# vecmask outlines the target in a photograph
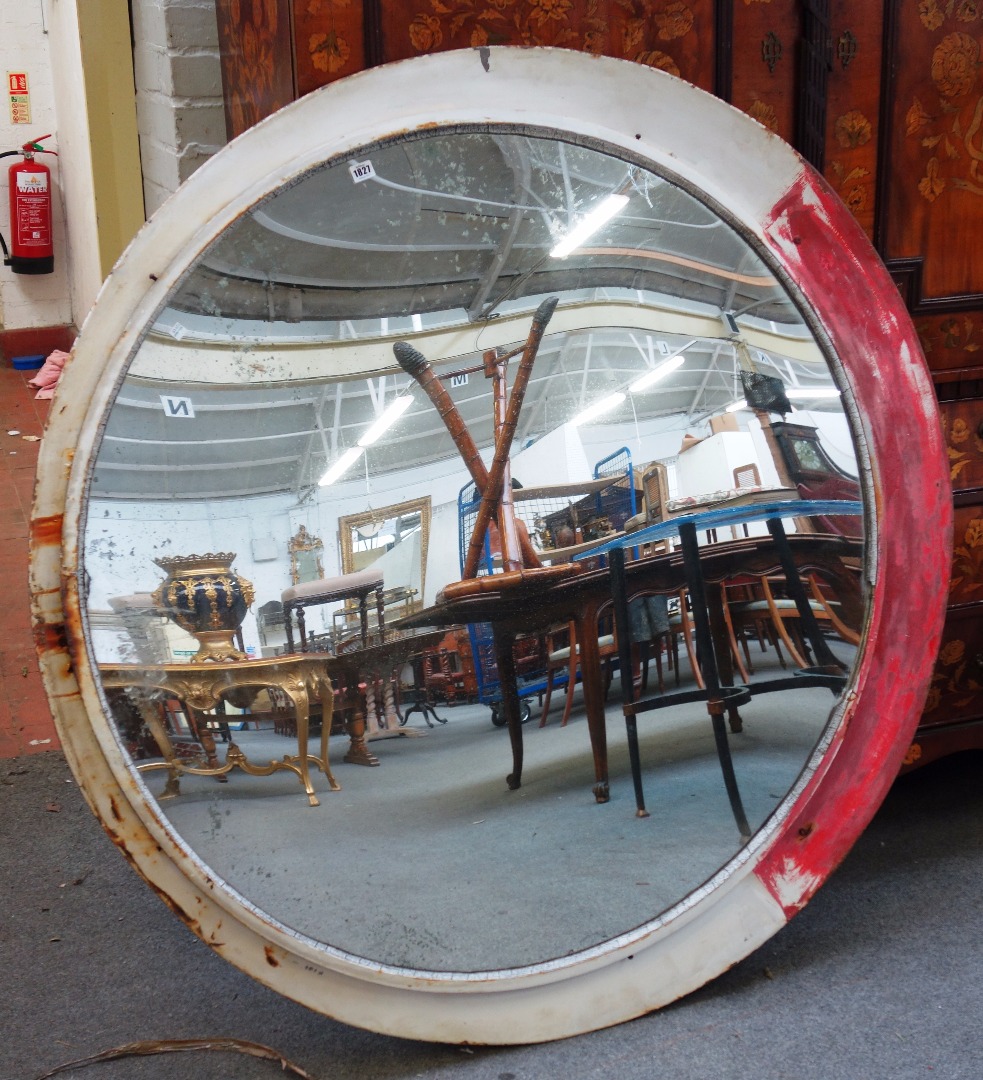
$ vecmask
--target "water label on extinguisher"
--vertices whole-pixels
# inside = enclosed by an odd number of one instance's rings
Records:
[[[19,193],[38,194],[46,193],[48,189],[48,174],[44,172],[30,172],[18,171],[16,175],[16,188]]]
[[[15,243],[21,247],[48,247],[51,243],[51,233],[48,191],[48,174],[44,172],[27,172],[21,171],[16,173],[15,210],[16,229],[15,234]]]

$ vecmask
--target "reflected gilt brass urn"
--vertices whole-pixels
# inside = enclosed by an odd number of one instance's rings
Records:
[[[198,555],[162,557],[153,561],[169,575],[153,593],[153,600],[158,610],[194,636],[200,647],[191,662],[238,660],[247,658],[245,653],[235,647],[234,637],[254,599],[254,585],[231,569],[235,553],[209,553]]]

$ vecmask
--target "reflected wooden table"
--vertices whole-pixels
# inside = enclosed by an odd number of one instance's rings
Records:
[[[444,635],[444,630],[419,633],[409,633],[388,629],[384,641],[371,642],[363,647],[357,640],[335,655],[322,657],[322,662],[339,694],[340,707],[351,712],[347,725],[350,736],[350,746],[344,758],[345,762],[373,767],[379,765],[379,760],[367,747],[366,742],[388,738],[422,736],[427,732],[401,725],[395,701],[394,679],[400,670],[412,657],[437,644]]]
[[[538,633],[560,622],[574,622],[580,650],[583,697],[594,767],[594,798],[599,802],[609,801],[609,784],[604,689],[596,629],[600,614],[614,605],[612,575],[609,566],[598,566],[558,581],[531,573],[515,587],[498,589],[494,574],[483,580],[486,586],[473,594],[438,603],[394,624],[398,626],[443,626],[473,622],[490,622],[494,631],[496,659],[512,751],[512,770],[506,781],[511,790],[521,786],[523,751],[521,711],[513,653],[514,640],[521,634]],[[682,550],[643,557],[626,564],[615,587],[626,600],[648,592],[672,594],[690,585],[721,583],[740,574],[762,575],[786,570],[771,533],[699,547],[696,565],[688,565]],[[846,615],[860,623],[864,614],[858,581],[850,566],[862,553],[862,541],[854,537],[803,532],[788,535],[785,542],[798,573],[814,570],[837,582]],[[787,515],[788,505],[740,508],[736,515],[713,511],[661,524],[659,534],[678,535],[680,527],[709,520],[715,524],[732,524],[740,516],[754,521],[782,515],[807,517],[823,504],[798,502]],[[719,586],[708,614],[720,685],[728,686],[734,681],[720,606],[723,601]],[[590,553],[597,561],[616,547],[631,549],[655,538],[648,529],[595,546]],[[836,504],[841,513],[856,513],[860,504],[845,509],[842,502]],[[679,695],[665,695],[665,701],[681,700]],[[736,708],[736,702],[724,702],[725,708]]]
[[[846,667],[833,653],[820,630],[801,579],[801,573],[782,522],[783,518],[811,518],[861,515],[863,508],[859,501],[835,500],[803,500],[796,498],[746,502],[734,499],[734,504],[683,516],[646,527],[628,539],[616,538],[594,549],[593,555],[610,557],[611,589],[618,633],[621,671],[629,670],[630,658],[626,548],[674,537],[680,541],[685,579],[695,625],[697,648],[704,685],[696,692],[679,692],[635,702],[632,678],[620,680],[638,817],[646,816],[636,724],[637,715],[687,701],[704,700],[712,724],[716,748],[733,814],[743,842],[750,839],[750,829],[738,787],[724,723],[724,711],[730,714],[732,731],[741,731],[742,724],[736,707],[751,700],[752,695],[820,685],[838,693],[846,683]],[[764,522],[789,596],[794,603],[804,636],[811,646],[816,661],[790,678],[770,678],[740,687],[734,686],[722,617],[728,603],[719,588],[714,596],[704,563],[709,551],[698,544],[698,530],[716,536],[716,528]],[[862,618],[862,603],[853,605],[858,627]],[[733,540],[728,546],[737,551],[741,542]]]
[[[262,776],[286,769],[299,777],[312,807],[320,804],[309,777],[312,765],[326,775],[332,791],[341,789],[331,773],[328,756],[328,738],[330,733],[334,698],[329,666],[334,658],[318,654],[296,654],[282,657],[199,663],[186,662],[155,665],[131,664],[99,664],[99,670],[105,689],[136,690],[135,700],[161,750],[165,761],[136,764],[138,771],[167,769],[168,777],[163,798],[179,795],[179,775],[185,773],[218,777],[222,782],[233,768],[240,768],[249,775]],[[244,692],[276,686],[289,698],[296,712],[297,753],[262,765],[251,763],[234,741],[229,743],[225,763],[219,763],[212,735],[203,724],[197,733],[206,757],[205,766],[188,764],[179,759],[165,726],[150,702],[146,692],[156,690],[170,693],[195,710],[208,710],[229,697],[244,700]],[[310,696],[319,696],[323,712],[319,756],[308,753]]]

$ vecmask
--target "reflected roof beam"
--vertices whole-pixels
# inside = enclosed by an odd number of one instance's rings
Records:
[[[276,344],[265,342],[224,345],[154,336],[146,339],[131,367],[130,378],[164,383],[170,387],[219,386],[238,388],[254,384],[302,384],[306,381],[322,381],[329,373],[342,369],[353,376],[399,371],[392,354],[392,343],[407,336],[403,334],[351,342],[336,342]],[[685,311],[622,300],[589,300],[561,304],[550,323],[550,334],[612,326],[690,338],[720,338],[721,332],[718,314]],[[414,346],[433,361],[453,363],[489,348],[511,346],[525,338],[532,311],[506,313],[486,323],[432,328],[413,335]],[[751,327],[743,329],[745,338],[752,347],[812,363],[823,362],[823,356],[811,338]]]
[[[496,141],[512,170],[514,180],[513,199],[516,204],[510,211],[506,235],[502,238],[486,271],[478,282],[475,294],[467,309],[468,318],[473,322],[478,319],[495,284],[513,249],[525,211],[520,204],[522,195],[529,189],[530,170],[528,156],[519,152],[514,138],[506,137]]]

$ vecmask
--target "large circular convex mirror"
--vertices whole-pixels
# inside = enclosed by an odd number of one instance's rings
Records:
[[[48,681],[68,754],[101,820],[194,929],[229,959],[292,998],[362,1027],[439,1041],[516,1042],[560,1037],[636,1016],[700,985],[774,933],[812,894],[876,808],[911,737],[941,622],[937,536],[912,553],[912,520],[949,521],[941,449],[915,338],[888,278],[844,208],[785,145],[730,108],[664,73],[559,51],[487,49],[410,61],[341,82],[289,107],[218,154],[149,224],[116,270],[81,335],[42,454],[33,569]],[[908,445],[919,445],[919,477],[898,470]],[[903,653],[908,683],[879,677]],[[915,612],[921,651],[907,644]]]

